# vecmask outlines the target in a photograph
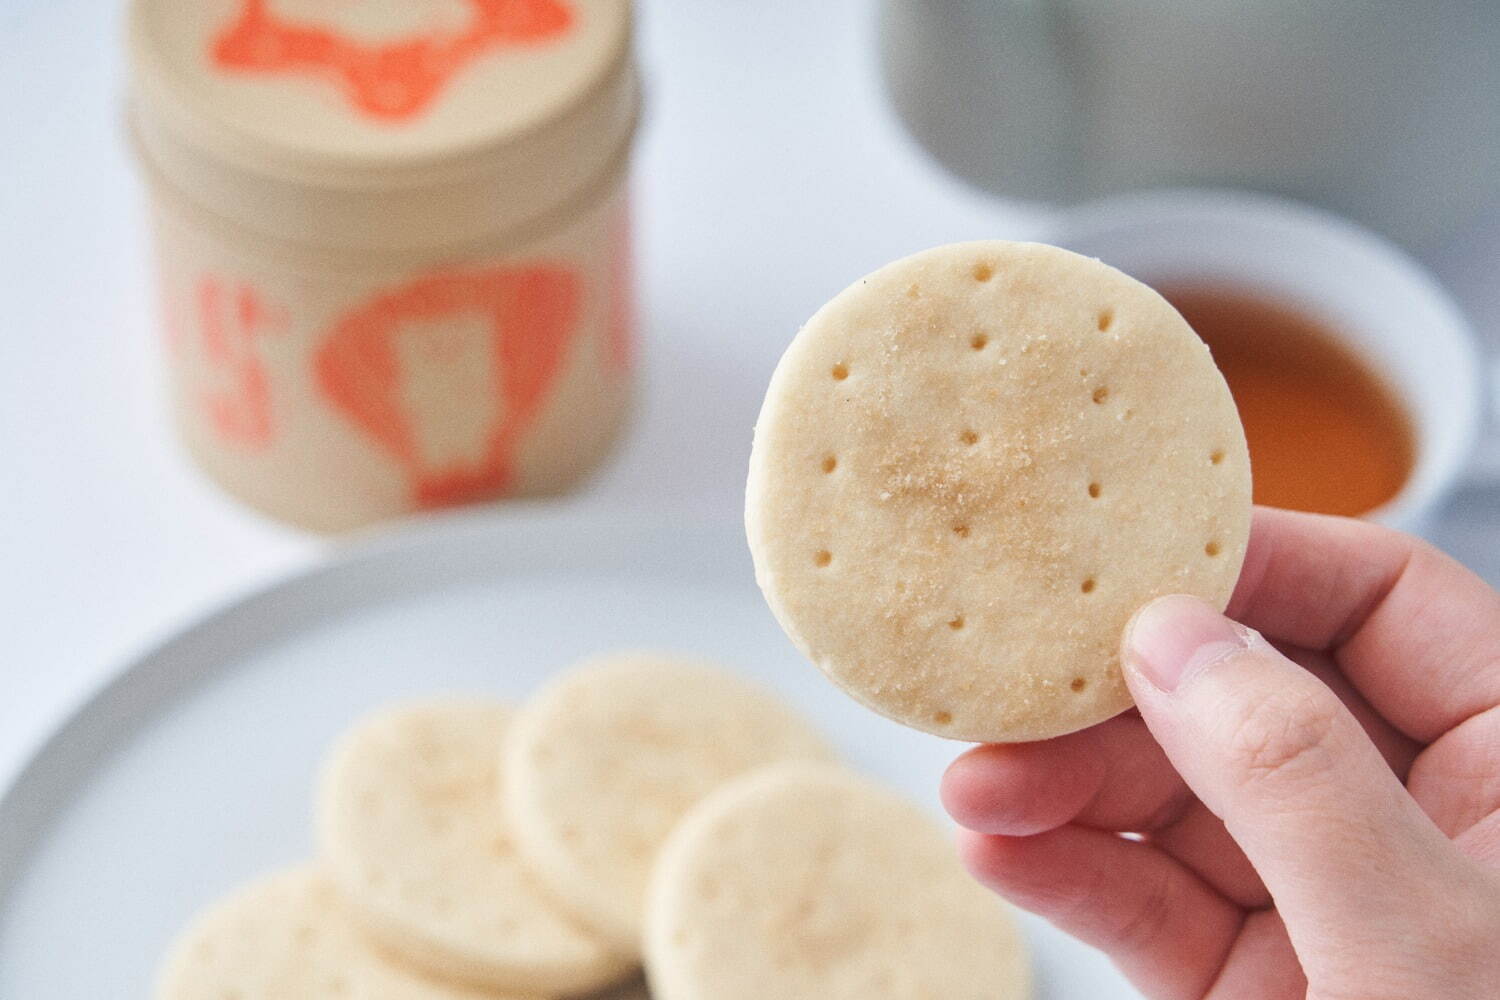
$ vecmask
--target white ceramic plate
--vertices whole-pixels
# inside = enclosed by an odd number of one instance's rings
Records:
[[[176,929],[198,908],[246,878],[309,854],[309,789],[316,764],[331,738],[359,714],[389,699],[442,691],[497,692],[521,698],[554,669],[601,648],[641,646],[675,648],[718,657],[777,690],[820,722],[857,766],[890,781],[935,810],[937,776],[961,747],[886,722],[839,694],[797,654],[775,624],[754,586],[738,523],[519,509],[500,516],[458,516],[368,545],[220,611],[131,663],[51,738],[0,800],[0,999],[146,996],[157,959]],[[1101,956],[1036,921],[1028,921],[1044,998],[1135,997]]]

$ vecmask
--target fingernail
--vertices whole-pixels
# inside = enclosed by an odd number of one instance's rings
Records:
[[[1169,692],[1175,690],[1186,677],[1232,653],[1248,647],[1247,632],[1203,601],[1190,596],[1174,595],[1157,599],[1140,610],[1127,627],[1123,645],[1125,662],[1159,689]]]

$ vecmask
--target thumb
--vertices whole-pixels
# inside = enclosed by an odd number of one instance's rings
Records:
[[[1221,819],[1259,873],[1275,901],[1298,950],[1366,936],[1382,913],[1402,912],[1445,879],[1438,876],[1452,847],[1407,793],[1355,719],[1327,686],[1279,653],[1256,632],[1236,624],[1196,598],[1175,596],[1160,598],[1139,611],[1126,630],[1121,653],[1125,676],[1147,726],[1192,790]]]

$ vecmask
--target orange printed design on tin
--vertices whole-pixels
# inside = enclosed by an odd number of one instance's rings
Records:
[[[194,292],[199,341],[208,368],[225,376],[229,385],[224,388],[203,391],[198,399],[217,435],[227,442],[258,450],[270,446],[274,437],[269,376],[254,344],[260,335],[284,330],[285,316],[268,308],[255,288],[243,283],[228,289],[220,279],[206,275],[198,280]],[[170,341],[175,351],[186,352],[186,340],[179,331]]]
[[[271,0],[244,0],[239,15],[214,38],[210,52],[214,65],[232,71],[313,75],[337,80],[356,109],[374,118],[397,121],[418,116],[452,78],[476,58],[495,48],[546,42],[562,37],[574,23],[574,13],[566,0],[467,0],[473,14],[463,31],[432,31],[377,45],[353,39],[325,25],[283,19],[271,10]]]
[[[581,282],[569,269],[536,265],[453,272],[424,277],[378,295],[339,318],[313,359],[315,376],[324,395],[404,468],[414,502],[424,509],[502,496],[513,486],[515,449],[545,403],[578,323]],[[491,399],[488,411],[476,402]]]

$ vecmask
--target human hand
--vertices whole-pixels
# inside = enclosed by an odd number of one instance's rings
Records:
[[[1193,598],[1165,597],[1139,612],[1123,638],[1124,673],[1139,708],[1090,729],[1040,743],[978,747],[957,759],[943,779],[943,802],[965,831],[959,847],[972,873],[993,889],[1102,951],[1152,1000],[1500,998],[1500,595],[1457,563],[1417,540],[1362,522],[1258,508],[1244,569],[1227,613],[1242,628]]]

